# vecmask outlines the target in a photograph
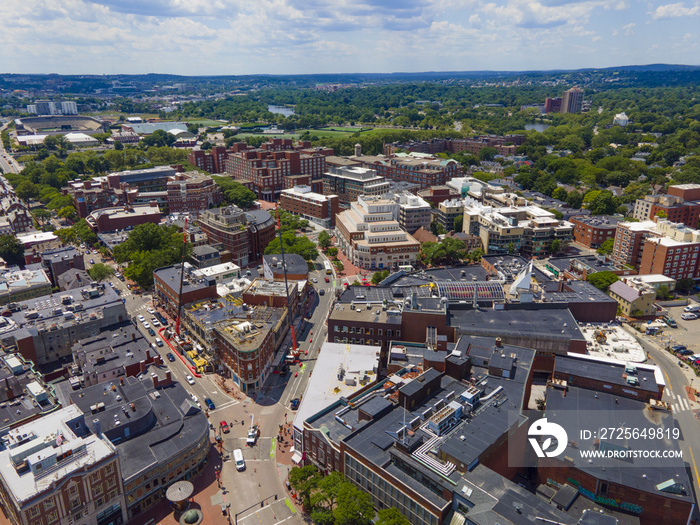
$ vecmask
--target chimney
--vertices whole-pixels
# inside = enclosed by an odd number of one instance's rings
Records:
[[[146,364],[145,361],[140,361],[139,366],[140,364],[139,369],[141,374],[145,373],[146,368]]]
[[[122,377],[120,377],[120,385],[123,386],[124,384],[124,378]]]
[[[251,317],[252,317],[250,312],[248,312],[247,311],[246,316],[247,321],[251,321]]]
[[[147,349],[146,352],[146,360],[149,361],[150,361],[150,349]]]
[[[172,383],[171,371],[167,369],[166,374],[165,384],[169,384]]]
[[[132,340],[133,342],[136,338],[136,333],[134,332],[132,332]]]
[[[500,337],[496,337],[495,342],[496,347],[501,348],[502,346],[502,339]]]
[[[101,436],[101,431],[100,420],[96,418],[94,419],[93,420],[93,424],[95,429],[95,433],[97,436]]]

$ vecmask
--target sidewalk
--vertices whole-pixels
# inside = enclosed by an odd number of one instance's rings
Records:
[[[216,525],[229,525],[228,517],[222,515],[221,508],[221,490],[217,485],[214,468],[222,464],[219,454],[215,447],[213,439],[207,462],[203,470],[195,477],[190,479],[194,486],[193,495],[190,499],[190,507],[200,510],[203,515],[202,523]],[[159,503],[139,514],[129,521],[129,525],[144,525],[148,524],[171,525],[179,525],[180,514],[176,515],[167,499],[163,498]]]

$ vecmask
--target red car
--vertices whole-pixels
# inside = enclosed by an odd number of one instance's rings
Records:
[[[329,277],[325,277],[325,282],[327,283],[331,282],[330,281]]]
[[[226,421],[221,421],[220,424],[221,428],[223,433],[229,433],[229,427]]]

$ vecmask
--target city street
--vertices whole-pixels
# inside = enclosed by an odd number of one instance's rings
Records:
[[[344,285],[331,274],[327,284],[325,270],[310,271],[309,278],[316,292],[311,300],[311,318],[305,317],[297,334],[301,364],[290,365],[288,375],[271,374],[266,383],[253,400],[241,394],[230,379],[223,381],[217,374],[204,374],[189,386],[185,377],[191,373],[176,354],[174,362],[167,361],[166,354],[171,351],[167,344],[158,348],[173,376],[189,392],[195,394],[204,408],[204,398],[209,397],[217,407],[209,413],[213,439],[218,434],[222,439],[222,448],[214,447],[223,454],[220,490],[213,481],[199,499],[196,493],[193,498],[200,506],[229,507],[231,521],[246,524],[303,523],[301,517],[290,500],[284,483],[292,466],[291,457],[292,437],[287,433],[283,443],[277,443],[281,425],[290,426],[295,414],[290,407],[291,400],[302,396],[312,373],[319,351],[326,338],[325,322],[334,296],[334,289]],[[151,294],[134,294],[125,283],[112,276],[111,283],[120,292],[129,315],[134,318],[143,315],[149,323],[153,315],[146,310],[153,307]],[[255,446],[246,446],[246,435],[251,423],[251,416],[260,429],[260,435]],[[242,449],[246,465],[245,471],[237,471],[232,458],[233,449]],[[101,255],[89,252],[85,254],[86,269],[92,266],[89,261],[102,262],[116,268],[116,262],[104,260]],[[138,328],[149,343],[156,341],[137,320]],[[220,433],[220,421],[226,421],[230,427],[230,433]],[[158,515],[161,520],[169,511],[166,506]],[[220,511],[214,515],[226,519]],[[220,385],[224,385],[229,392],[225,392]],[[317,292],[323,288],[323,296]],[[170,523],[169,518],[161,523]]]
[[[635,330],[628,328],[637,338],[649,356],[648,363],[659,366],[663,373],[666,382],[666,386],[662,400],[670,404],[675,418],[681,431],[680,447],[683,452],[685,462],[689,465],[689,477],[693,483],[693,491],[695,495],[700,494],[700,472],[697,467],[700,460],[700,404],[692,400],[688,394],[688,389],[694,385],[698,386],[699,381],[687,366],[682,367],[678,366],[678,359],[664,349],[669,339],[669,335],[653,336],[643,335]],[[679,323],[679,328],[672,332],[680,334],[683,329]],[[680,313],[673,318],[680,320]],[[700,513],[696,510],[696,517],[700,518]]]

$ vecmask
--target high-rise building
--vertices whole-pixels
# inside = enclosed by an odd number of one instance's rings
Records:
[[[584,91],[576,86],[563,92],[561,103],[561,113],[580,113],[583,106],[583,101]]]

